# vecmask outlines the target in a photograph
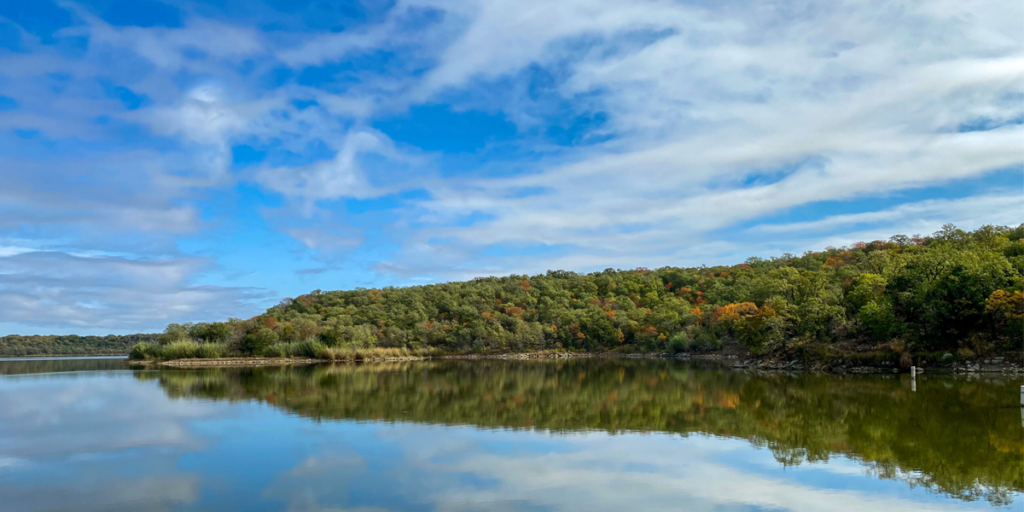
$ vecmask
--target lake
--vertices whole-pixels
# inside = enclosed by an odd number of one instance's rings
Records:
[[[1020,378],[922,375],[912,391],[908,375],[866,375],[752,374],[708,364],[662,360],[458,361],[242,369],[130,370],[118,359],[0,361],[0,508],[4,511],[464,511],[859,510],[872,511],[1021,510],[1024,505],[1024,431],[1019,403]]]

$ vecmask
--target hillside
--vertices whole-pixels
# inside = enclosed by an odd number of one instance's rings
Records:
[[[372,348],[377,347],[432,348],[446,352],[509,352],[546,350],[647,352],[674,352],[715,349],[724,338],[735,339],[756,353],[826,348],[842,341],[877,347],[884,343],[895,354],[952,352],[959,358],[970,358],[1021,347],[1024,310],[1024,224],[1015,228],[986,226],[970,233],[948,226],[929,237],[894,235],[891,239],[768,259],[752,258],[733,266],[615,270],[583,274],[557,270],[534,276],[489,277],[434,285],[324,292],[319,290],[285,301],[252,319],[210,324],[169,325],[161,343],[219,343],[222,349],[210,353],[291,355],[302,342],[310,353],[321,347]]]

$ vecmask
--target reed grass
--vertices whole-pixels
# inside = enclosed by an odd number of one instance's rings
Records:
[[[222,358],[228,356],[229,350],[227,345],[219,343],[198,343],[194,341],[178,341],[163,345],[152,343],[141,343],[134,345],[128,359],[139,360],[166,360],[200,358]]]
[[[381,348],[324,347],[316,353],[316,358],[333,361],[358,361],[418,358],[425,358],[440,353],[436,348]]]

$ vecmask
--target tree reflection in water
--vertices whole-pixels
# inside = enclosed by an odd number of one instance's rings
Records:
[[[768,448],[783,466],[824,460],[839,454],[862,462],[880,478],[895,479],[963,500],[985,499],[994,504],[1007,504],[1011,493],[1024,491],[1024,447],[1015,380],[996,378],[970,379],[931,375],[918,379],[916,392],[911,391],[907,376],[852,376],[788,374],[754,375],[716,367],[667,361],[572,360],[553,362],[511,362],[507,361],[435,362],[242,369],[168,370],[136,372],[137,379],[155,379],[170,397],[260,401],[314,420],[364,420],[474,426],[486,428],[547,430],[556,433],[586,431],[703,434],[745,439],[753,445]]]

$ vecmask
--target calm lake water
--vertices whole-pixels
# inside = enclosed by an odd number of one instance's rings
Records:
[[[1020,378],[968,378],[924,374],[912,393],[908,376],[757,375],[675,361],[443,362],[249,369],[127,370],[120,359],[72,360],[0,361],[0,509],[6,512],[39,511],[243,510],[248,511],[498,511],[823,510],[911,511],[1024,509],[1024,432],[1019,401]]]

